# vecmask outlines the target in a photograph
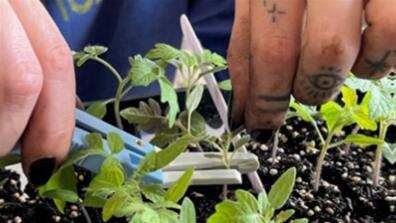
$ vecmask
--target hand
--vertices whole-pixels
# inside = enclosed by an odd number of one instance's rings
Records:
[[[33,184],[42,184],[46,182],[56,167],[67,155],[70,144],[74,123],[75,91],[75,84],[73,63],[70,50],[53,21],[39,0],[22,1],[18,0],[0,0],[0,7],[0,148],[0,156],[8,154],[19,138],[21,143],[22,151],[23,167]]]
[[[359,77],[371,79],[381,78],[396,68],[396,0],[351,0],[347,1],[343,0],[236,0],[236,11],[228,58],[231,78],[233,84],[234,96],[232,119],[234,128],[244,123],[247,129],[257,140],[265,142],[271,137],[273,130],[280,126],[288,109],[291,93],[300,102],[310,105],[322,104],[332,98],[339,90],[350,69]],[[363,35],[361,31],[363,11],[368,25]]]

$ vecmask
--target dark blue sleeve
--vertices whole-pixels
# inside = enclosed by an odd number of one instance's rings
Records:
[[[223,55],[226,53],[233,15],[233,0],[227,0],[110,0],[57,0],[55,1],[46,1],[46,6],[72,49],[78,51],[88,44],[99,44],[109,47],[109,51],[103,57],[119,70],[121,74],[126,74],[129,68],[127,57],[137,54],[144,54],[158,42],[164,42],[179,48],[181,41],[181,32],[179,22],[180,14],[187,13],[204,46]],[[89,62],[81,68],[77,68],[78,94],[86,101],[90,101],[112,97],[116,88],[116,82],[106,69],[93,62]],[[144,89],[137,89],[133,91],[134,96],[143,97],[152,95],[157,92],[158,86],[154,85]]]

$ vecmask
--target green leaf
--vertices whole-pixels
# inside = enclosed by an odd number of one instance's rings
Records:
[[[91,55],[85,54],[83,55],[82,55],[78,58],[76,63],[77,67],[81,67],[82,66],[90,59],[91,59]]]
[[[255,212],[254,213],[246,211],[244,208],[239,202],[229,201],[231,200],[224,200],[224,201],[216,205],[215,208],[216,212],[212,215],[208,219],[207,223],[226,223],[224,222],[231,223],[266,223],[261,215]]]
[[[77,193],[76,192],[64,189],[52,189],[54,190],[49,190],[44,192],[42,195],[42,197],[57,199],[66,202],[74,203],[78,203],[80,199]]]
[[[260,206],[258,202],[253,195],[246,191],[242,190],[237,190],[235,193],[236,200],[237,200],[245,211],[251,213],[255,213],[259,212],[259,208]]]
[[[335,102],[334,101],[330,101],[322,106],[321,105],[320,113],[324,120],[325,120],[327,128],[330,131],[336,130],[339,126],[337,122],[341,119],[342,115],[346,115],[344,114],[343,113],[343,108]]]
[[[396,163],[396,144],[385,143],[379,146],[381,147],[380,149],[382,150],[384,158],[388,160],[391,165],[392,163],[392,165]]]
[[[113,156],[110,156],[106,158],[106,159],[103,163],[100,171],[94,178],[91,182],[89,186],[90,191],[91,190],[95,190],[103,188],[111,188],[115,189],[120,188],[123,184],[125,180],[125,176],[124,171],[119,160]]]
[[[346,137],[345,141],[348,143],[352,143],[364,147],[372,145],[380,145],[384,143],[385,142],[381,139],[376,138],[360,134],[354,134]]]
[[[121,190],[116,192],[106,201],[106,202],[103,208],[102,213],[102,217],[103,221],[107,222],[118,210],[124,206],[128,199],[128,194],[125,192]]]
[[[270,205],[266,191],[264,191],[260,193],[258,197],[258,201],[260,213],[266,213],[270,207]]]
[[[160,223],[160,218],[158,214],[155,210],[149,208],[145,209],[145,210],[134,215],[129,223]]]
[[[282,211],[277,215],[275,223],[281,223],[285,222],[289,219],[294,215],[295,211],[291,209],[284,211]]]
[[[105,156],[108,154],[103,150],[99,150],[95,148],[91,149],[80,149],[70,155],[60,168],[61,169],[71,166],[79,161],[80,161],[90,156]]]
[[[357,104],[358,98],[358,97],[355,90],[351,88],[344,86],[342,88],[342,101],[346,104],[344,105],[349,106],[351,107]]]
[[[169,82],[165,77],[161,77],[159,80],[160,87],[161,91],[161,102],[164,103],[168,103],[169,107],[168,120],[168,125],[170,129],[174,124],[176,119],[176,117],[178,112],[180,111],[178,103],[177,96],[175,89],[173,87],[172,83]]]
[[[203,116],[196,111],[191,114],[191,134],[194,136],[198,136],[205,132],[206,132],[206,122]],[[188,116],[187,112],[185,111],[184,111],[180,113],[179,118],[181,122],[184,126],[187,126]]]
[[[150,143],[159,147],[162,148],[166,146],[170,143],[174,141],[181,136],[181,133],[180,133],[178,128],[174,126],[173,128],[168,128],[164,130],[160,130],[156,132],[154,137],[150,142]]]
[[[221,90],[228,91],[232,91],[232,84],[230,79],[222,81],[218,84],[218,86]]]
[[[88,134],[85,138],[86,143],[89,149],[93,149],[104,150],[103,144],[103,140],[101,134],[97,133],[90,133],[92,134]]]
[[[209,50],[205,49],[203,53],[200,56],[199,54],[199,58],[201,66],[213,66],[224,67],[226,64],[227,63],[225,59],[220,55],[216,53],[213,53]]]
[[[155,170],[161,169],[166,166],[179,156],[183,152],[193,139],[191,136],[186,135],[180,138],[176,141],[169,145],[164,149],[159,152],[152,152],[146,155],[142,161],[140,162],[135,175],[142,176],[150,172],[157,171]]]
[[[309,223],[308,219],[302,218],[300,219],[291,220],[290,223]]]
[[[191,92],[191,94],[187,97],[186,102],[186,107],[188,111],[189,115],[196,110],[201,101],[204,90],[204,86],[202,85],[196,85]]]
[[[165,71],[154,62],[146,58],[144,58],[139,55],[136,56],[132,58],[129,58],[129,61],[132,67],[128,73],[128,74],[131,79],[133,85],[136,86],[147,86],[149,85],[156,80],[162,75],[163,75]]]
[[[107,110],[106,103],[102,102],[95,102],[91,104],[86,111],[88,113],[100,119],[103,119],[107,112]]]
[[[109,147],[113,154],[116,154],[120,152],[124,149],[124,143],[123,139],[116,133],[112,132],[107,134],[107,140]]]
[[[159,43],[157,44],[155,44],[155,48],[150,50],[145,56],[146,58],[151,59],[159,59],[169,62],[173,60],[178,57],[179,57],[181,51],[167,44]]]
[[[196,223],[196,213],[195,208],[193,203],[190,199],[186,197],[183,201],[182,204],[182,208],[180,212],[180,218],[178,223]]]
[[[71,191],[75,193],[77,193],[77,187],[76,189],[77,181],[76,176],[74,172],[74,167],[72,166],[68,166],[59,169],[54,173],[46,184],[38,188],[39,194],[41,196],[43,196],[46,192],[54,190],[66,190]],[[64,213],[65,204],[66,204],[64,200],[61,200],[56,198],[55,197],[54,202],[56,206],[61,213]]]
[[[373,131],[377,129],[377,124],[375,121],[371,120],[367,113],[366,115],[361,108],[358,109],[353,111],[352,115],[352,119],[358,124],[361,129],[371,130]]]
[[[128,123],[137,125],[139,130],[147,131],[164,128],[164,124],[163,123],[167,124],[166,121],[166,117],[161,115],[162,112],[160,106],[155,100],[149,99],[148,103],[141,101],[139,104],[139,108],[132,107],[125,109],[121,112],[121,116],[128,121]]]
[[[6,167],[7,166],[12,165],[18,163],[22,162],[21,161],[21,156],[17,154],[9,154],[0,158],[0,169],[2,169]]]
[[[312,120],[312,117],[310,113],[308,112],[310,111],[305,110],[304,107],[297,103],[298,102],[292,101],[290,105],[290,107],[291,107],[296,110],[296,111],[304,121],[309,122]]]
[[[189,167],[180,178],[172,185],[170,187],[165,194],[165,199],[169,201],[177,203],[183,197],[189,186],[194,172],[194,167]]]
[[[92,192],[86,192],[84,196],[83,205],[87,207],[99,208],[103,208],[104,205],[107,199],[102,198],[97,196],[94,196]]]
[[[250,140],[250,137],[247,135],[243,136],[234,144],[234,149],[235,151],[239,149],[243,146],[247,144]]]
[[[142,192],[147,199],[154,203],[159,203],[164,201],[165,199],[165,192],[160,185],[146,185],[142,188]]]
[[[290,168],[278,178],[278,179],[272,186],[270,191],[268,195],[268,199],[271,205],[274,209],[279,209],[283,207],[292,192],[294,186],[296,175],[296,168]]]
[[[107,52],[108,48],[103,46],[98,45],[94,45],[92,46],[88,46],[84,47],[84,52],[93,56],[98,56],[106,52]]]

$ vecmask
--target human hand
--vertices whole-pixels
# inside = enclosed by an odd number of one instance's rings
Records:
[[[49,179],[57,164],[61,162],[68,153],[74,124],[75,88],[74,70],[71,52],[52,19],[38,0],[23,1],[19,0],[0,0],[0,7],[0,136],[0,156],[8,154],[19,138],[21,143],[22,151],[23,166],[32,183],[37,185],[45,183]]]
[[[233,96],[232,127],[238,127],[244,123],[246,128],[256,140],[266,142],[272,134],[282,123],[289,106],[289,102],[291,93],[299,102],[310,105],[318,105],[326,102],[336,95],[350,70],[360,77],[370,79],[377,79],[383,77],[396,68],[396,0],[349,0],[305,0],[235,0],[235,20],[228,55],[230,74],[233,85]],[[368,24],[364,33],[361,32],[363,13]]]

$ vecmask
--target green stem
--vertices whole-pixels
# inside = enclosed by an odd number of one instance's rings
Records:
[[[321,133],[321,132],[315,120],[311,117],[311,121],[310,121],[311,123],[314,127],[317,134],[318,135],[322,145],[325,144],[325,140],[322,134]]]
[[[379,183],[379,179],[381,174],[382,156],[382,150],[381,145],[377,145],[376,151],[375,154],[375,160],[373,164],[373,173],[372,177],[373,185],[374,187],[378,187]],[[380,124],[380,129],[379,138],[383,140],[385,140],[386,134],[388,127],[389,126],[385,124],[384,121],[381,121]]]
[[[121,83],[123,79],[122,77],[114,67],[106,61],[99,57],[92,57],[92,61],[93,60],[99,63],[100,63],[110,70],[110,72],[114,75],[118,82],[119,83]]]
[[[325,158],[326,155],[329,148],[329,146],[333,137],[333,134],[331,133],[330,132],[326,139],[324,144],[323,144],[321,149],[320,154],[317,161],[316,166],[313,184],[314,188],[314,192],[316,192],[319,190],[319,186],[320,182],[322,168]]]

